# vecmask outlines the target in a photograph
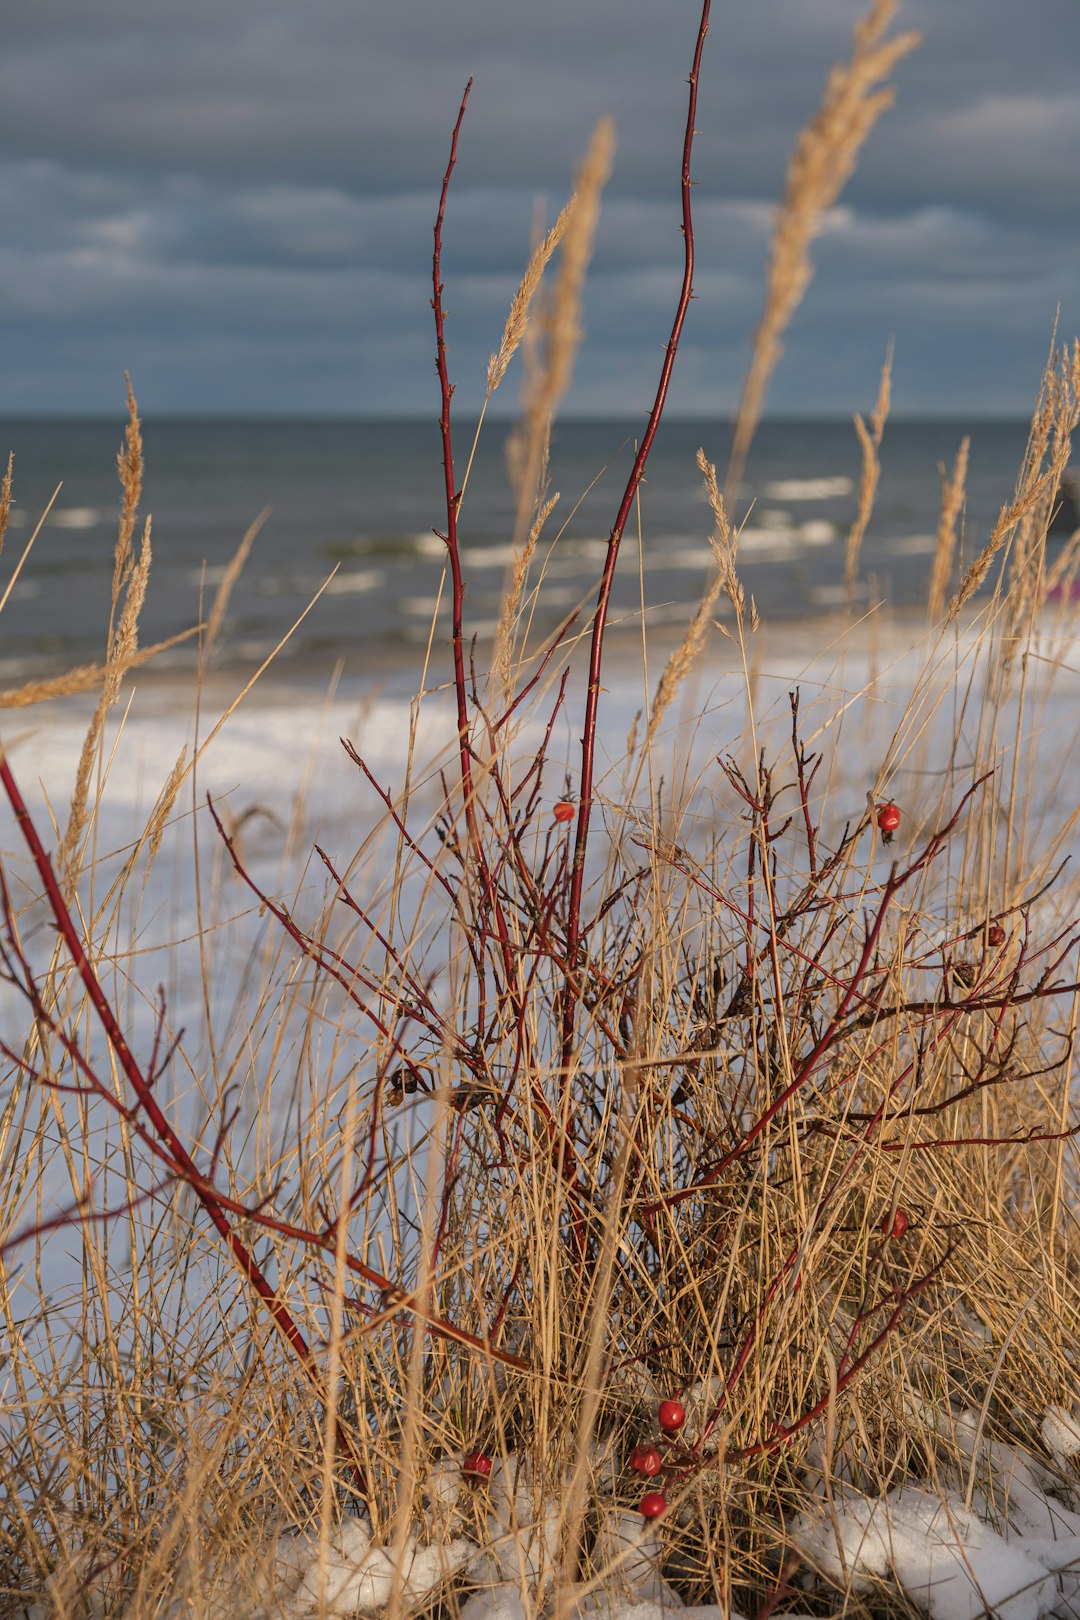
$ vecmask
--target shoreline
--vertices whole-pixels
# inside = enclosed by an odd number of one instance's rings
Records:
[[[156,713],[198,706],[207,714],[228,706],[253,682],[241,701],[248,706],[276,705],[298,697],[321,703],[339,698],[417,697],[425,670],[425,650],[410,644],[386,642],[375,657],[342,653],[276,658],[259,674],[260,662],[237,657],[216,659],[200,678],[194,660],[189,667],[151,662],[124,675],[121,701],[135,694]],[[851,657],[890,660],[929,644],[932,638],[924,613],[883,604],[878,612],[870,611],[853,620],[839,613],[765,621],[746,639],[750,668],[810,676],[815,663]],[[643,645],[641,627],[624,623],[610,624],[605,649],[605,673],[621,682],[642,677]],[[94,709],[98,687],[83,693],[62,694],[0,713],[0,728],[13,730],[13,723],[56,713]],[[736,642],[714,628],[688,679],[697,681],[712,668],[717,680],[741,667]],[[653,688],[671,653],[682,643],[686,625],[662,624],[648,629],[643,642]],[[448,639],[432,643],[424,695],[429,698],[451,690],[452,672]],[[588,627],[566,641],[566,649],[552,666],[582,672]],[[953,629],[936,633],[964,641],[971,632],[978,612],[964,615]],[[477,669],[486,672],[491,641],[476,644]],[[7,691],[17,693],[24,680],[8,680]]]

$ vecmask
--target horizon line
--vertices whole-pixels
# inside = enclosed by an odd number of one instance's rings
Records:
[[[382,413],[354,412],[169,410],[151,413],[140,409],[140,419],[144,427],[156,423],[236,423],[278,425],[343,424],[366,426],[391,425],[428,425],[438,430],[438,418],[436,413],[402,411]],[[1011,425],[1030,423],[1030,411],[1013,414],[1002,411],[922,411],[910,409],[891,412],[887,424],[916,423]],[[118,405],[115,410],[14,412],[0,406],[0,424],[109,424],[127,419],[126,409]],[[852,423],[853,412],[777,413],[763,416],[758,426]],[[564,413],[552,425],[586,426],[594,424],[641,424],[648,418],[640,413]],[[704,412],[665,414],[660,426],[708,422],[730,428],[735,422],[731,414]],[[487,414],[485,421],[494,426],[513,426],[520,420],[519,414]],[[462,409],[457,420],[472,423],[480,414]]]

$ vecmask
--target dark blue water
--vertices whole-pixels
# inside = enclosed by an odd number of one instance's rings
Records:
[[[283,654],[285,662],[344,659],[354,668],[371,667],[426,638],[442,570],[442,548],[431,532],[444,524],[438,430],[423,422],[145,422],[145,513],[151,513],[154,561],[141,641],[159,640],[198,619],[200,578],[211,592],[246,528],[266,506],[272,509],[234,594],[221,653],[229,661],[251,662],[277,643],[336,566],[338,572]],[[6,681],[102,656],[119,497],[115,466],[124,420],[0,422],[0,452],[14,451],[16,510],[0,569],[3,584],[56,484],[64,487],[0,621],[0,674]],[[739,571],[766,619],[801,617],[834,609],[840,596],[846,530],[854,516],[860,457],[851,422],[770,422],[761,427],[746,474],[742,510],[750,508]],[[1024,423],[899,422],[886,428],[881,485],[860,568],[878,596],[906,608],[924,602],[940,492],[939,463],[951,462],[964,431],[973,437],[963,549],[968,557],[982,544],[1015,479],[1027,432]],[[660,428],[641,498],[645,589],[653,623],[677,622],[691,609],[708,575],[711,519],[694,458],[700,444],[724,475],[730,435],[723,424],[674,422]],[[562,497],[546,533],[549,543],[566,524],[547,560],[539,626],[553,623],[593,589],[641,423],[595,422],[559,424],[553,441],[551,485]],[[468,578],[467,625],[482,637],[496,617],[513,523],[513,500],[505,472],[507,423],[486,425],[462,514],[461,539]],[[616,615],[632,615],[641,604],[636,519],[628,532],[613,604]],[[470,435],[458,429],[459,465],[464,465]]]

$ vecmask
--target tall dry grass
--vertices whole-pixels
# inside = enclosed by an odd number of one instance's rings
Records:
[[[874,0],[866,15],[855,24],[851,59],[836,66],[829,75],[820,109],[798,139],[789,165],[784,196],[773,231],[762,313],[753,340],[751,359],[738,406],[726,483],[729,493],[736,493],[765,401],[768,384],[782,352],[782,338],[812,279],[811,244],[855,169],[861,149],[881,116],[893,104],[894,92],[886,83],[898,63],[918,45],[919,35],[910,31],[889,38],[888,31],[899,10],[898,0]]]
[[[138,657],[137,618],[150,577],[149,541],[135,551],[142,454],[133,396],[120,468],[124,500],[104,665],[67,676],[67,692],[100,686],[53,864],[58,897],[5,834],[0,1239],[4,1355],[0,1592],[11,1613],[242,1616],[280,1611],[287,1583],[276,1558],[303,1531],[328,1582],[341,1527],[363,1508],[397,1569],[384,1605],[392,1615],[413,1608],[405,1553],[418,1542],[446,1553],[439,1613],[456,1614],[478,1582],[449,1573],[455,1540],[493,1538],[484,1485],[458,1486],[464,1452],[528,1459],[503,1535],[526,1614],[570,1609],[588,1585],[618,1593],[627,1561],[604,1528],[642,1494],[627,1457],[656,1431],[657,1399],[679,1394],[688,1410],[682,1439],[665,1446],[664,1576],[685,1600],[753,1613],[909,1611],[894,1593],[793,1593],[793,1522],[807,1499],[929,1476],[946,1488],[965,1462],[941,1414],[974,1407],[985,1431],[1047,1461],[1038,1428],[1045,1405],[1074,1399],[1078,1263],[1071,1079],[1077,1012],[1077,886],[1054,871],[1077,833],[1065,786],[1051,782],[1040,728],[1075,627],[1048,616],[1046,530],[1080,400],[1075,349],[1051,357],[1014,497],[946,606],[967,450],[945,485],[921,657],[893,673],[888,707],[827,683],[763,700],[753,674],[761,622],[738,577],[738,538],[706,446],[698,458],[713,518],[712,579],[649,699],[639,738],[596,784],[605,838],[586,869],[580,953],[567,952],[573,852],[558,805],[574,798],[572,763],[556,746],[558,716],[576,701],[573,639],[536,644],[520,611],[528,556],[511,583],[492,678],[437,758],[422,758],[418,698],[402,786],[379,782],[352,748],[368,812],[355,848],[323,850],[274,886],[245,847],[246,825],[179,797],[226,717],[171,771],[135,844],[107,849],[106,719]],[[736,448],[745,455],[783,329],[808,276],[807,242],[885,101],[877,86],[911,40],[882,41],[893,7],[878,0],[797,153]],[[576,240],[549,308],[547,357],[524,412],[521,534],[537,536],[551,511],[542,471],[558,379],[565,376],[606,149],[602,142],[568,212],[534,254],[499,353],[519,342],[547,260]],[[185,1032],[140,957],[139,919],[151,871],[192,837],[195,825],[199,928],[174,959],[206,1014]],[[722,750],[686,747],[680,722],[709,655],[720,595],[731,606],[737,680],[723,691]],[[887,370],[863,445],[866,466],[848,554],[849,593],[872,514],[888,401]],[[154,1135],[116,1044],[99,1033],[96,982],[177,1141]],[[77,974],[52,931],[65,905],[88,962]],[[903,820],[886,848],[878,813],[894,797]],[[230,974],[243,990],[223,1017],[213,991]],[[452,767],[463,746],[473,774],[468,805]],[[580,1008],[568,1063],[563,1044],[567,995]],[[854,680],[863,626],[850,623],[848,675]],[[64,681],[24,691],[26,705],[58,695]],[[210,640],[222,631],[225,597],[207,615]],[[217,1241],[209,1198],[236,1242]]]

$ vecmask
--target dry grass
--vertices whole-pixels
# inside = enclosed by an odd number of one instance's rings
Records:
[[[970,438],[966,435],[961,442],[951,474],[947,475],[941,468],[942,492],[940,513],[928,597],[928,621],[933,625],[939,621],[943,612],[946,594],[952,574],[957,540],[957,528],[964,507]]]
[[[726,484],[729,493],[735,494],[764,405],[769,380],[782,353],[782,338],[812,278],[810,246],[855,168],[860,150],[880,116],[893,104],[893,90],[882,87],[898,63],[917,45],[919,36],[911,31],[889,39],[885,35],[899,8],[896,0],[874,0],[866,16],[856,23],[851,61],[836,66],[829,76],[820,110],[799,139],[789,165],[784,197],[773,233],[762,314],[753,339],[752,356],[739,403]]]
[[[508,468],[517,500],[513,544],[516,554],[496,633],[492,669],[506,691],[514,658],[513,645],[529,571],[542,531],[559,497],[549,491],[547,480],[551,428],[557,408],[571,381],[575,356],[583,335],[581,310],[585,277],[592,256],[602,193],[610,173],[614,152],[614,127],[609,119],[600,119],[576,176],[574,193],[556,227],[561,242],[558,269],[550,300],[542,312],[534,360],[527,370],[522,422],[507,444]],[[526,287],[530,302],[536,295],[546,259],[540,264],[546,242],[532,257],[537,274],[525,277],[506,328],[520,343],[527,307],[521,300]],[[505,333],[500,353],[508,347]]]
[[[110,852],[104,722],[134,664],[150,541],[135,549],[142,452],[134,398],[120,467],[124,498],[100,700],[78,766],[57,868],[92,966],[181,1141],[312,1350],[314,1377],[249,1286],[250,1268],[214,1236],[192,1181],[147,1130],[116,1049],[99,1036],[92,999],[54,942],[38,869],[6,854],[4,1091],[0,1094],[0,1310],[5,1346],[0,1473],[0,1593],[12,1613],[143,1616],[272,1614],[276,1534],[304,1530],[329,1574],[335,1535],[363,1501],[398,1567],[387,1612],[412,1609],[401,1555],[413,1536],[449,1555],[455,1537],[490,1538],[482,1486],[455,1492],[464,1451],[529,1458],[511,1525],[526,1615],[573,1579],[618,1591],[626,1561],[604,1528],[642,1492],[625,1461],[634,1442],[654,1436],[657,1398],[683,1394],[688,1443],[671,1449],[662,1537],[666,1577],[687,1601],[755,1611],[907,1615],[896,1594],[789,1590],[792,1522],[806,1501],[925,1477],[950,1490],[964,1466],[953,1411],[974,1408],[986,1433],[1047,1461],[1038,1428],[1046,1403],[1074,1401],[1080,1255],[1071,1086],[1077,1011],[1077,885],[1049,879],[1078,831],[1039,732],[1076,628],[1064,617],[1048,641],[1046,531],[1080,401],[1078,351],[1052,357],[1014,497],[960,585],[941,627],[965,480],[967,440],[944,490],[923,663],[871,702],[827,683],[789,704],[759,700],[753,670],[758,616],[738,577],[738,537],[704,449],[715,572],[656,688],[642,736],[598,786],[608,845],[589,869],[576,1042],[569,1071],[560,1064],[571,843],[551,812],[568,769],[554,742],[569,646],[541,666],[521,611],[531,550],[549,514],[543,451],[575,341],[579,294],[611,143],[601,138],[560,224],[562,269],[521,443],[525,550],[508,592],[497,677],[471,714],[475,836],[443,754],[424,759],[416,699],[402,785],[375,783],[356,756],[372,810],[355,845],[256,879],[233,831],[176,814],[181,793],[227,716],[167,774],[139,836]],[[893,7],[877,4],[795,160],[758,348],[772,355],[808,272],[807,241],[887,96],[877,86],[911,40],[882,41]],[[737,678],[702,720],[728,739],[726,755],[684,744],[676,701],[705,656],[719,597],[730,605]],[[143,926],[170,858],[197,899],[196,936],[150,954]],[[888,407],[888,368],[863,442],[865,470],[848,555],[849,591],[873,505]],[[501,346],[512,351],[555,241],[535,253]],[[894,845],[883,847],[876,808],[887,793],[904,807]],[[252,530],[207,617],[210,650]],[[456,1615],[470,1588],[448,1578],[437,1613]],[[533,1514],[550,1515],[551,1544],[528,1546]],[[976,594],[1009,541],[1013,552],[993,591]],[[750,432],[768,369],[747,390]]]
[[[862,545],[872,516],[880,474],[880,449],[891,402],[891,372],[892,358],[890,352],[882,369],[878,396],[868,427],[857,413],[854,420],[862,454],[862,465],[856,514],[847,537],[844,580],[849,615],[853,608],[855,588]]]

